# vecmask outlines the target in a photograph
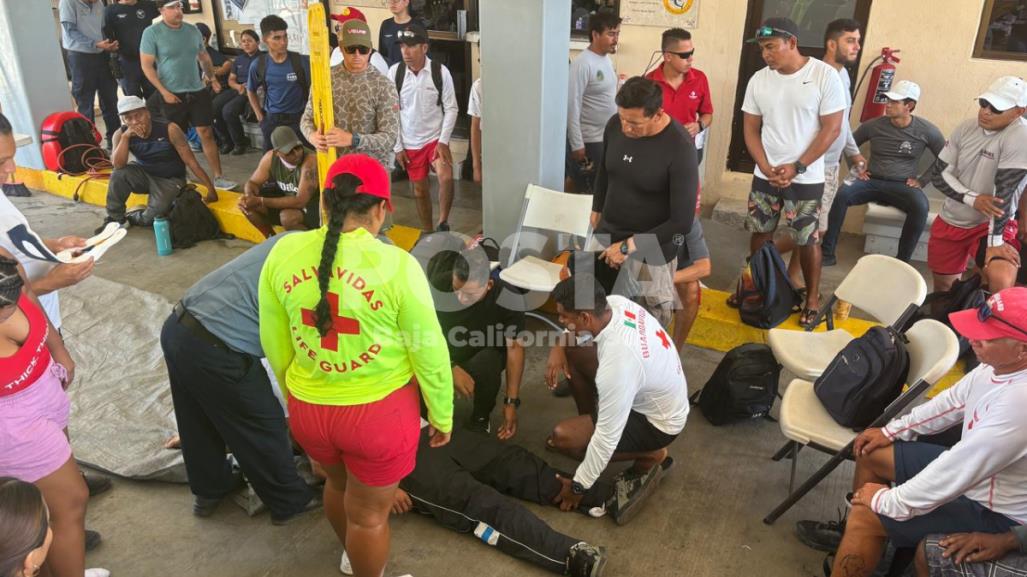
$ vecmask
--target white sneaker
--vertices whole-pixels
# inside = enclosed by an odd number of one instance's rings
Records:
[[[354,575],[353,571],[352,566],[347,553],[344,551],[341,557],[340,567],[339,568],[341,573],[345,575]]]
[[[216,188],[228,190],[230,191],[235,189],[239,185],[234,181],[229,180],[223,177],[218,177],[213,180],[213,183]]]
[[[84,577],[110,577],[111,574],[110,571],[102,568],[91,568],[84,571]]]

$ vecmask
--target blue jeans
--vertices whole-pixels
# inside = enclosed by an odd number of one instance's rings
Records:
[[[929,206],[926,196],[922,190],[908,186],[904,183],[871,178],[866,181],[858,180],[850,185],[843,186],[837,193],[829,214],[828,228],[822,247],[825,254],[834,255],[838,239],[848,207],[874,202],[897,208],[906,214],[898,246],[897,258],[905,262],[909,261],[925,228],[929,210]]]

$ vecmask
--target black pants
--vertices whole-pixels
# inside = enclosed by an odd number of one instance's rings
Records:
[[[246,140],[240,116],[244,114],[249,104],[246,94],[239,94],[230,88],[226,88],[220,94],[216,95],[213,102],[214,112],[214,129],[220,142],[237,146],[245,146]]]
[[[78,112],[91,121],[95,122],[94,113],[95,99],[99,94],[99,103],[105,125],[108,142],[111,142],[111,137],[121,124],[117,110],[117,84],[110,70],[108,53],[93,54],[71,51],[67,52],[68,63],[72,73],[72,94],[76,102]]]
[[[565,572],[570,547],[582,541],[555,531],[520,503],[506,496],[518,498],[549,506],[562,487],[556,477],[557,472],[536,455],[514,444],[502,443],[492,436],[456,430],[449,444],[439,448],[429,448],[427,431],[422,430],[415,470],[400,482],[400,487],[409,494],[417,511],[431,516],[440,524],[455,531],[473,534],[484,543],[494,546],[502,552],[560,574]],[[584,508],[600,506],[613,491],[609,486],[597,484],[585,494],[582,504]]]
[[[145,100],[151,96],[155,91],[155,89],[146,78],[141,68],[140,62],[138,58],[127,58],[119,55],[119,60],[121,67],[123,77],[118,81],[124,94],[139,96]]]
[[[269,114],[265,115],[264,121],[260,123],[264,141],[264,151],[271,150],[271,135],[275,128],[282,126],[287,126],[291,127],[304,146],[311,147],[309,143],[305,138],[299,126],[302,114]]]
[[[465,361],[458,361],[456,364],[466,371],[475,381],[473,402],[472,419],[483,420],[489,418],[495,406],[502,379],[502,373],[505,369],[506,361],[505,348],[495,347],[488,347],[482,349]]]
[[[270,381],[258,358],[231,350],[222,345],[215,345],[199,336],[196,331],[184,326],[173,312],[164,324],[161,335],[161,345],[166,359],[175,411],[190,488],[194,495],[210,498],[223,497],[233,489],[230,465],[225,452],[226,445],[234,455],[247,479],[259,497],[275,516],[287,516],[303,509],[314,494],[297,473],[288,436],[286,419],[279,403],[272,393]]]

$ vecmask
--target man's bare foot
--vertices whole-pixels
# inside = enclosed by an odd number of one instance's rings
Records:
[[[170,450],[181,450],[181,441],[180,436],[176,434],[166,440],[164,444],[164,448]]]

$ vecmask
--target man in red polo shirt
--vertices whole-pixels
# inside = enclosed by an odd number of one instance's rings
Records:
[[[664,111],[683,125],[695,141],[698,154],[698,163],[702,161],[704,139],[697,136],[712,123],[713,111],[708,81],[704,73],[692,67],[694,50],[690,32],[680,28],[671,28],[662,33],[663,64],[645,76],[662,88]],[[674,332],[674,341],[679,350],[684,345],[698,312],[701,299],[701,279],[710,275],[711,264],[700,221],[697,217],[688,235],[677,235],[674,240],[678,247],[677,269],[674,276],[675,289],[681,302],[681,308],[675,311]],[[699,212],[699,194],[695,212]]]
[[[663,64],[645,76],[659,85],[663,92],[663,108],[671,117],[680,122],[693,138],[710,126],[713,116],[712,102],[708,81],[705,74],[692,66],[694,50],[690,32],[680,28],[672,28],[663,32],[661,48],[663,55]],[[701,164],[703,152],[701,138],[696,143]]]

